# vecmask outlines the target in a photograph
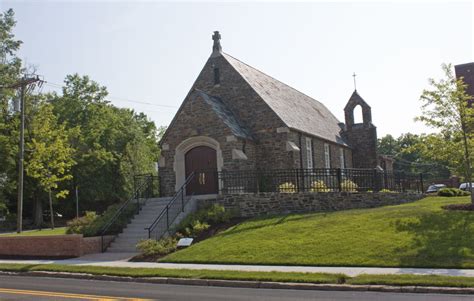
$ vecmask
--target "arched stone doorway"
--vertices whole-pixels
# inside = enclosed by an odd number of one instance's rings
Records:
[[[207,146],[197,146],[188,151],[185,155],[185,174],[187,179],[194,171],[195,175],[194,178],[186,187],[186,192],[188,195],[193,194],[198,195],[211,194],[215,194],[218,192],[217,171],[217,163],[216,150]]]
[[[215,157],[215,165],[214,170],[218,171],[218,172],[222,170],[223,162],[222,151],[219,142],[212,138],[207,136],[197,136],[195,137],[189,138],[183,141],[176,147],[175,152],[173,168],[176,176],[175,189],[176,191],[182,187],[187,176],[192,172],[188,170],[192,168],[186,166],[186,157],[194,157],[195,155],[192,150],[199,147],[206,147],[214,151]],[[210,194],[214,194],[218,193],[220,184],[216,178],[216,186]],[[194,177],[199,184],[199,174]],[[206,174],[204,181],[208,182],[209,178]],[[203,181],[202,174],[201,176],[201,184]],[[189,195],[190,191],[185,191]],[[207,152],[211,153],[208,149]],[[195,161],[199,163],[199,160]]]

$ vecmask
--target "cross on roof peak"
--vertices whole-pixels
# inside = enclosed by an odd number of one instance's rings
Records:
[[[213,46],[213,54],[221,53],[222,52],[222,48],[220,44],[221,36],[219,32],[220,31],[214,31],[214,34],[212,36],[212,40],[214,41]]]
[[[357,76],[355,72],[354,72],[352,76],[353,76],[354,87],[354,91],[357,91],[356,86],[356,76]]]

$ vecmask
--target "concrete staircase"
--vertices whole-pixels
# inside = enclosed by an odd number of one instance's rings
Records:
[[[116,253],[133,253],[137,252],[136,245],[141,239],[148,239],[148,231],[144,229],[150,225],[157,217],[163,209],[164,209],[171,199],[170,197],[165,197],[163,198],[154,198],[148,199],[146,203],[141,210],[118,236],[114,240],[107,250],[107,252]]]

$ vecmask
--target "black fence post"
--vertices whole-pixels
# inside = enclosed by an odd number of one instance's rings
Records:
[[[300,192],[300,181],[298,169],[295,169],[296,177],[296,188],[297,192]],[[287,189],[291,189],[289,186]],[[290,182],[288,181],[288,183],[292,183]]]
[[[374,169],[373,172],[373,192],[377,192],[378,190],[377,175],[377,169]]]
[[[339,192],[342,192],[342,172],[340,168],[337,168],[337,174],[338,188]]]
[[[184,212],[184,191],[182,187],[181,192],[181,198],[182,212]]]
[[[420,173],[419,177],[420,183],[420,189],[421,187],[420,191],[417,192],[423,193],[424,191],[423,175],[423,173]]]

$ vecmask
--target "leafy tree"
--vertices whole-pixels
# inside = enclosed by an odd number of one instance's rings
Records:
[[[447,178],[451,175],[450,170],[446,167],[447,165],[445,158],[439,157],[435,158],[428,154],[424,151],[427,146],[429,146],[426,135],[419,135],[408,133],[400,135],[397,139],[390,135],[386,135],[378,140],[378,151],[382,154],[391,156],[395,159],[394,166],[395,170],[403,171],[413,173],[423,173],[426,179],[432,179]]]
[[[119,201],[130,194],[133,184],[133,176],[142,173],[150,173],[154,171],[154,164],[157,160],[159,152],[157,144],[157,128],[143,113],[136,114],[133,110],[114,107],[106,100],[107,90],[86,76],[81,76],[74,74],[66,77],[62,95],[56,95],[50,101],[60,122],[66,122],[68,128],[77,128],[79,133],[72,140],[72,144],[76,151],[74,159],[78,164],[72,168],[73,180],[72,187],[79,186],[81,209],[101,211],[111,204]]]
[[[423,122],[427,125],[440,131],[440,133],[435,135],[431,135],[426,139],[431,143],[431,147],[426,147],[425,152],[435,158],[442,158],[446,159],[452,168],[460,172],[464,175],[466,181],[471,183],[472,175],[472,151],[474,144],[473,140],[474,122],[474,110],[469,103],[471,96],[466,93],[467,86],[462,79],[456,79],[452,71],[452,66],[443,64],[442,68],[445,74],[444,78],[437,81],[430,79],[429,81],[431,88],[423,91],[420,98],[422,102],[422,115],[415,119]],[[474,205],[474,194],[471,194],[471,200]]]
[[[0,14],[0,111],[0,185],[0,204],[6,204],[13,208],[13,201],[11,197],[16,192],[16,180],[17,176],[16,165],[16,161],[18,150],[18,129],[19,119],[17,115],[12,113],[10,104],[10,100],[15,97],[15,90],[7,88],[16,82],[20,78],[21,66],[21,61],[16,54],[19,49],[22,42],[14,38],[13,29],[16,23],[14,19],[14,13],[11,8],[5,12]]]
[[[38,180],[39,185],[44,191],[48,193],[51,222],[51,226],[54,230],[54,214],[52,198],[52,191],[58,188],[58,184],[64,181],[72,179],[70,172],[71,168],[75,163],[72,157],[74,150],[69,144],[69,137],[64,124],[58,124],[56,116],[54,115],[50,104],[42,103],[31,125],[31,128],[33,137],[27,146],[30,153],[26,162],[26,174],[31,177]],[[66,188],[55,192],[56,198],[65,198],[69,192]]]

